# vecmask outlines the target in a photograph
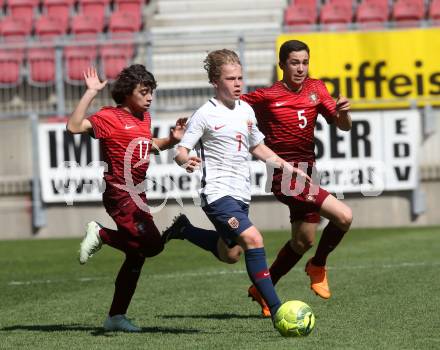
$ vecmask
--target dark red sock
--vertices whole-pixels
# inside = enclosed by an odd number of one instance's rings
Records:
[[[322,235],[319,242],[315,255],[312,260],[312,264],[316,266],[325,266],[326,264],[327,257],[331,251],[333,251],[340,242],[345,234],[346,233],[330,221],[323,231]]]
[[[122,266],[121,267],[115,282],[115,290],[111,307],[109,313],[110,317],[119,314],[126,314],[129,305],[136,288],[137,284],[145,259],[138,257],[131,257],[127,256]]]
[[[300,259],[303,256],[294,252],[290,245],[290,241],[289,240],[279,252],[276,259],[272,264],[270,268],[270,272],[273,284],[275,285],[279,280],[283,276],[293,268]]]

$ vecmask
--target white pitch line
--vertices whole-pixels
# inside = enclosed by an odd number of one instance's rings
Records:
[[[352,266],[350,265],[334,267],[329,267],[329,269],[334,270],[344,270],[367,269],[384,269],[401,268],[408,267],[431,266],[440,266],[440,262],[401,262],[403,263],[393,264],[371,265],[354,265]]]
[[[14,286],[21,285],[44,284],[59,283],[64,283],[62,282],[71,281],[68,279],[59,279],[55,280],[40,280],[20,281],[11,281],[6,284]],[[85,282],[101,280],[110,279],[110,277],[83,277],[85,278],[82,278],[74,279],[79,282]]]
[[[402,268],[428,266],[440,266],[440,262],[404,262],[396,264],[368,265],[357,265],[335,266],[337,267],[328,266],[329,270],[347,270],[370,269],[385,269]],[[174,279],[184,277],[184,278],[191,277],[215,276],[233,274],[247,274],[246,270],[232,270],[218,269],[220,270],[178,273],[156,274],[148,275],[148,278],[163,279],[168,279],[172,278]],[[38,284],[43,284],[62,283],[72,280],[64,279],[51,280],[46,280],[13,281],[7,282],[7,285],[14,286]],[[102,280],[110,280],[114,277],[104,277],[85,277],[74,279],[78,282],[90,282]],[[294,272],[301,272],[301,270],[295,269]]]

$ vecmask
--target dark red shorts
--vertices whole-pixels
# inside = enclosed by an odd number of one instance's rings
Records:
[[[328,192],[320,187],[316,187],[312,192],[309,183],[304,184],[302,191],[295,191],[296,185],[296,181],[293,177],[290,183],[290,190],[293,192],[286,194],[281,191],[281,178],[278,177],[274,179],[272,186],[272,191],[277,199],[289,207],[290,215],[290,220],[292,223],[297,220],[298,220],[310,223],[319,223],[320,219],[320,215],[319,212],[323,202],[329,194]]]
[[[119,233],[123,235],[123,239],[127,241],[127,246],[131,250],[136,251],[140,251],[143,255],[147,257],[156,255],[163,250],[163,246],[160,233],[154,222],[151,214],[141,209],[126,191],[113,188],[109,186],[111,190],[106,190],[103,195],[103,203],[107,212],[115,222]],[[142,202],[146,204],[146,198],[143,193],[141,197]]]

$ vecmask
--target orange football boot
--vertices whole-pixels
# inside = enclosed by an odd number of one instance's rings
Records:
[[[305,267],[305,271],[310,278],[311,282],[311,288],[315,293],[317,295],[325,299],[329,299],[331,295],[329,288],[327,277],[326,268],[325,266],[316,266],[312,264],[311,259],[309,259]]]
[[[271,315],[270,310],[265,301],[257,289],[254,285],[251,285],[248,290],[248,297],[251,297],[253,301],[255,301],[259,303],[262,309],[262,316],[265,317],[271,317]]]

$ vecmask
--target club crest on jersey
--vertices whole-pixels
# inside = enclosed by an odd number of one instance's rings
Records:
[[[233,217],[228,220],[228,222],[229,226],[233,229],[237,229],[239,226],[239,221],[234,217]]]
[[[318,101],[318,97],[316,93],[315,92],[311,92],[309,95],[309,99],[312,103],[316,104]]]
[[[309,194],[308,193],[305,197],[306,201],[309,202],[315,202],[316,200],[316,196]]]
[[[252,129],[253,123],[251,120],[247,120],[247,125],[249,133]]]

